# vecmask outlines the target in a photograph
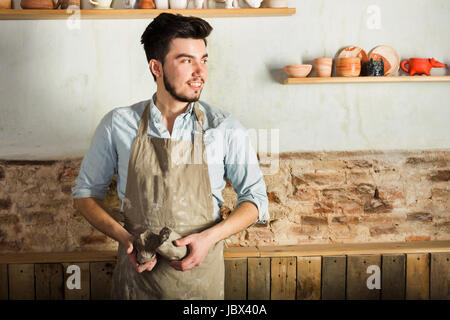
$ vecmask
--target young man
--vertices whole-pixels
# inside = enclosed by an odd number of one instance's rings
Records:
[[[141,38],[151,72],[157,84],[157,90],[151,99],[126,107],[117,108],[106,114],[97,128],[89,149],[83,160],[73,193],[75,206],[94,227],[119,242],[118,259],[113,277],[112,297],[119,299],[224,299],[224,285],[223,240],[257,222],[264,223],[268,218],[268,203],[265,183],[247,134],[239,122],[229,114],[198,100],[208,75],[206,39],[213,29],[207,22],[199,18],[163,13],[150,23]],[[166,226],[182,236],[173,245],[187,247],[187,255],[180,260],[171,261],[161,256],[142,264],[137,263],[135,239],[147,229],[156,234]],[[118,175],[118,195],[121,200],[125,223],[123,227],[104,210],[101,203],[114,173]],[[223,203],[222,191],[226,184],[226,177],[230,180],[238,196],[236,207],[227,219],[220,219],[220,208]]]

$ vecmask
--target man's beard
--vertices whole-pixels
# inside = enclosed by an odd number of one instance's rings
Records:
[[[200,97],[200,93],[197,97],[191,98],[184,96],[178,95],[175,90],[175,89],[169,81],[167,77],[166,76],[165,72],[163,72],[163,81],[166,89],[173,98],[179,101],[183,102],[187,102],[189,103],[198,101]]]

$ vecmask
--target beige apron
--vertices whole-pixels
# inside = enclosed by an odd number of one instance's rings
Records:
[[[194,142],[150,137],[148,133],[150,118],[150,104],[147,105],[140,120],[138,133],[132,147],[129,163],[124,204],[125,228],[135,236],[149,229],[158,234],[161,229],[166,226],[174,230],[184,237],[190,234],[201,231],[217,223],[213,218],[213,201],[203,136],[204,114],[194,102],[195,121]],[[113,299],[224,299],[224,274],[223,241],[219,241],[209,251],[202,264],[188,271],[178,271],[169,265],[169,261],[159,255],[156,265],[152,271],[136,272],[129,261],[124,247],[119,244],[117,264],[114,270],[111,295]]]

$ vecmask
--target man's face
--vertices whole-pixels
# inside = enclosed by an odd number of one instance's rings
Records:
[[[207,55],[205,43],[202,39],[190,39],[176,38],[172,40],[168,53],[165,58],[163,69],[163,82],[167,91],[171,94],[174,99],[183,102],[193,102],[199,100],[203,86],[208,76],[207,61]]]

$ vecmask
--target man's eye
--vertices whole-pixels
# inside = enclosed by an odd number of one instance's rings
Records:
[[[184,59],[182,62],[184,63],[189,62],[190,62],[190,59]]]
[[[208,61],[206,60],[201,61],[205,64],[207,64]]]

